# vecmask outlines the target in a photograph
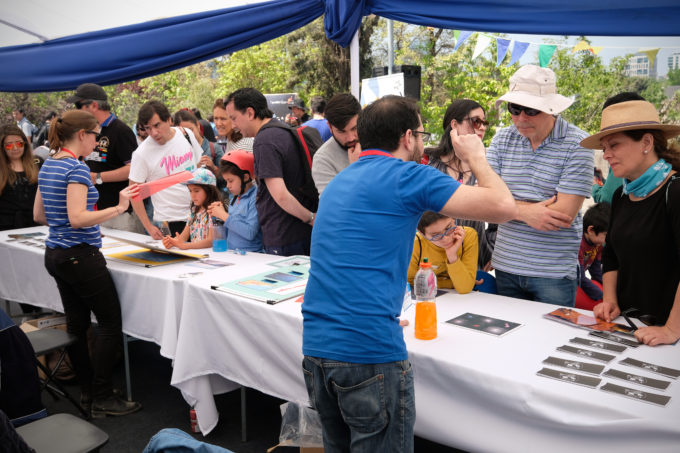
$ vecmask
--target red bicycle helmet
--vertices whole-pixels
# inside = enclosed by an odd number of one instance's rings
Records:
[[[229,162],[235,165],[240,169],[244,171],[248,171],[250,173],[251,179],[255,177],[254,170],[254,158],[253,154],[247,151],[241,150],[234,150],[226,153],[222,158],[222,160]]]

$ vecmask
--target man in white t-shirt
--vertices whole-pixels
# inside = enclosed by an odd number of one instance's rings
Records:
[[[140,109],[138,115],[137,128],[143,127],[150,138],[141,143],[132,156],[129,178],[131,184],[153,181],[183,171],[193,171],[197,166],[203,152],[192,132],[188,129],[172,127],[172,119],[166,106],[160,102],[152,100],[145,103]],[[154,207],[153,221],[167,223],[172,236],[183,231],[190,212],[191,201],[186,185],[176,184],[152,195],[151,200]],[[155,239],[161,239],[163,235],[159,228],[152,223],[147,214],[142,201],[132,201],[133,208],[149,235]]]

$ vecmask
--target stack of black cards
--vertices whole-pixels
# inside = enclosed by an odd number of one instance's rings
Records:
[[[654,391],[665,391],[670,386],[671,381],[653,378],[613,368],[605,370],[605,366],[617,357],[616,356],[630,347],[638,347],[639,343],[603,332],[592,332],[590,334],[615,342],[614,344],[593,339],[577,337],[570,339],[571,344],[558,347],[557,351],[576,356],[582,359],[592,360],[596,363],[560,358],[551,356],[545,359],[542,363],[567,370],[563,371],[545,367],[538,371],[537,375],[592,388],[597,388],[602,381],[601,376],[625,381],[629,384],[644,387],[645,391],[608,382],[601,386],[600,390],[606,391],[653,404],[664,406],[670,401],[671,397]],[[670,368],[633,359],[627,358],[619,361],[620,365],[633,367],[673,379],[680,377],[680,370]]]

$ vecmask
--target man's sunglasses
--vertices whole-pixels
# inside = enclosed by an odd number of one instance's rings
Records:
[[[527,107],[512,103],[508,103],[507,106],[508,110],[512,115],[516,116],[520,115],[522,111],[528,116],[532,117],[537,115],[542,112],[537,109]]]
[[[630,326],[635,330],[637,329],[636,325],[629,319],[632,318],[638,319],[647,326],[653,326],[657,325],[657,317],[653,315],[647,314],[642,313],[639,309],[632,307],[622,311],[621,314]]]
[[[92,101],[77,101],[73,104],[75,104],[76,109],[80,110],[83,107],[92,103]]]

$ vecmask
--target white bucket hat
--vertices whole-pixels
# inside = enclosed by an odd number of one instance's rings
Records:
[[[496,109],[504,101],[539,110],[546,113],[554,115],[558,114],[569,107],[575,101],[557,93],[556,86],[556,77],[554,72],[550,69],[532,65],[526,65],[519,68],[510,78],[510,91],[501,97],[496,102]]]

